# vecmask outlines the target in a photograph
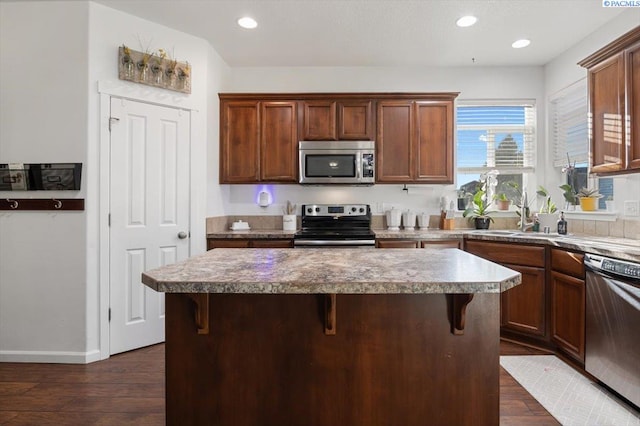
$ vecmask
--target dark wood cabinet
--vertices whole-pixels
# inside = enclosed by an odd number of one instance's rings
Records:
[[[317,100],[303,102],[303,140],[373,140],[373,125],[372,104],[371,100],[360,101],[356,100]]]
[[[297,102],[287,101],[234,100],[221,99],[220,166],[220,183],[292,182],[297,182]]]
[[[421,241],[420,248],[453,248],[462,249],[462,240],[454,239],[447,239],[445,240],[425,240]]]
[[[545,290],[545,269],[518,265],[504,264],[504,266],[522,273],[522,284],[504,292],[501,299],[501,323],[502,327],[521,333],[536,337],[545,337],[546,333],[545,308],[546,291]]]
[[[602,174],[640,172],[640,25],[578,63],[587,69],[589,98],[590,136],[590,172]]]
[[[221,105],[220,160],[220,183],[247,183],[259,181],[260,177],[260,150],[260,101],[223,101]]]
[[[377,182],[384,183],[453,183],[453,96],[451,99],[421,100],[389,100],[379,101],[377,105]]]
[[[517,286],[502,293],[501,298],[501,331],[504,334],[512,333],[534,339],[548,341],[547,323],[547,297],[545,247],[543,246],[471,240],[465,240],[465,250],[476,255],[503,265],[522,274],[522,283]]]
[[[261,126],[260,149],[261,154],[260,181],[271,182],[297,182],[297,102],[261,102]]]
[[[207,250],[218,248],[293,248],[293,239],[229,239],[222,238],[218,239],[210,238],[207,241]]]
[[[584,365],[585,335],[585,299],[586,295],[585,282],[585,273],[583,263],[583,254],[553,248],[550,255],[551,261],[550,281],[551,285],[551,338],[561,351],[575,359],[580,363]]]
[[[420,242],[417,240],[412,240],[390,239],[381,239],[376,241],[376,247],[379,248],[418,248]]]

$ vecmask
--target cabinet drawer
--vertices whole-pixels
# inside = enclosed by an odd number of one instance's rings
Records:
[[[216,239],[218,240],[209,239],[207,242],[207,250],[218,248],[248,248],[250,244],[250,241],[246,239]]]
[[[421,248],[461,248],[461,240],[422,240],[421,243]]]
[[[502,264],[507,263],[511,264],[545,268],[545,249],[543,246],[527,245],[523,245],[508,243],[489,242],[472,240],[465,241],[465,250],[471,253],[489,260]]]
[[[251,247],[256,248],[293,248],[293,240],[289,239],[265,239],[263,240],[252,240]]]
[[[555,249],[551,249],[551,268],[556,271],[561,272],[580,279],[584,279],[585,273],[583,262],[584,254],[572,252],[553,248]]]
[[[388,240],[378,240],[376,244],[377,248],[419,248],[419,240],[402,240],[390,239]]]

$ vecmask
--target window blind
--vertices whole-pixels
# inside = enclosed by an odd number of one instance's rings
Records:
[[[496,101],[488,102],[479,102],[459,101],[457,108],[457,168],[459,173],[480,173],[495,169],[503,173],[520,173],[533,171],[535,162],[535,105],[533,101],[523,102]]]
[[[589,147],[588,138],[588,122],[587,89],[586,79],[582,79],[552,96],[549,103],[549,115],[550,135],[553,152],[553,165],[557,167],[567,166],[567,155],[569,156],[571,163],[584,164],[588,162]]]

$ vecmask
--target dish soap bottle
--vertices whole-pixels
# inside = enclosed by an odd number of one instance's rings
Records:
[[[558,234],[566,235],[567,233],[567,222],[564,217],[564,212],[561,212],[560,218],[557,223],[557,230]]]

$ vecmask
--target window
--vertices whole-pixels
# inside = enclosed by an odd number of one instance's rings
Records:
[[[589,179],[588,172],[589,148],[588,123],[587,85],[585,77],[551,96],[549,103],[549,117],[550,135],[553,152],[553,163],[555,167],[562,168],[569,164],[576,167],[571,181],[567,178],[567,183],[573,186],[576,192],[584,187],[597,185],[600,192],[603,196],[600,200],[599,208],[605,209],[605,199],[613,197],[613,178]]]
[[[499,172],[495,189],[490,188],[489,198],[496,193],[505,192],[510,199],[517,199],[520,193],[508,183],[517,183],[521,189],[526,186],[527,174],[534,173],[535,151],[535,105],[533,101],[513,102],[509,101],[479,102],[459,101],[457,108],[457,186],[467,192],[474,192],[482,174],[495,170]]]

